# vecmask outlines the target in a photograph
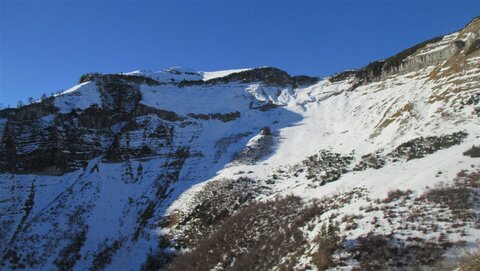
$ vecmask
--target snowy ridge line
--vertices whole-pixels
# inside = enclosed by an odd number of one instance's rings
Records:
[[[127,75],[133,75],[149,77],[158,81],[163,82],[179,82],[185,80],[200,80],[207,81],[216,78],[224,77],[231,74],[245,71],[250,70],[250,68],[238,69],[223,70],[217,71],[195,71],[191,69],[177,66],[168,68],[155,72],[150,70],[137,70],[130,72],[120,73]]]

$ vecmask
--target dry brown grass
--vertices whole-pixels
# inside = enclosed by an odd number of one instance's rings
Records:
[[[478,251],[471,252],[467,252],[459,258],[459,267],[460,271],[479,271],[480,269],[480,250],[476,250]]]
[[[298,198],[290,196],[266,202],[253,202],[226,219],[211,236],[202,239],[194,249],[175,258],[166,270],[210,270],[216,268],[234,270],[268,270],[272,268],[281,266],[287,270],[296,263],[296,257],[304,254],[307,243],[300,229],[315,217],[321,215],[324,209],[316,204],[306,205]]]

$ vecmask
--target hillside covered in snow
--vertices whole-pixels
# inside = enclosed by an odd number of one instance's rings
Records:
[[[480,249],[480,18],[476,18],[459,31],[424,42],[387,59],[373,62],[362,68],[322,78],[292,75],[273,67],[204,72],[175,67],[156,72],[144,70],[115,74],[88,73],[81,76],[79,84],[60,94],[18,108],[0,110],[0,270],[400,270],[456,268],[462,255]]]

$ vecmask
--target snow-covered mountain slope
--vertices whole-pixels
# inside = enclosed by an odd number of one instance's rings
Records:
[[[244,69],[234,69],[218,71],[213,71],[209,72],[203,71],[205,72],[199,72],[202,74],[203,78],[201,78],[205,81],[209,81],[207,80],[218,78],[227,76],[233,73],[240,73],[251,69],[248,68]]]
[[[199,72],[175,67],[158,72],[144,71],[109,75],[87,74],[82,76],[80,84],[59,95],[20,108],[0,110],[0,132],[3,136],[0,145],[0,241],[2,269],[53,270],[208,270],[238,269],[243,270],[352,270],[406,269],[450,264],[460,250],[478,248],[480,236],[480,45],[480,20],[476,19],[458,32],[420,44],[382,61],[374,62],[359,70],[346,72],[322,79],[305,76],[290,76],[285,72],[271,67],[213,72]]]

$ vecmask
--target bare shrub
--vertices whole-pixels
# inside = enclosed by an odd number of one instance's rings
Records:
[[[348,250],[355,259],[360,262],[360,266],[356,270],[410,270],[422,265],[426,265],[430,266],[439,261],[441,258],[445,249],[453,245],[447,239],[442,242],[432,241],[428,241],[421,238],[410,238],[406,240],[398,238],[391,234],[387,235],[380,235],[371,233],[355,240],[357,244]]]
[[[230,180],[224,179],[208,183],[201,191],[197,193],[192,201],[194,205],[191,211],[185,214],[174,212],[161,221],[160,226],[166,228],[181,228],[182,236],[177,237],[177,245],[181,247],[191,247],[197,244],[201,240],[209,237],[221,223],[233,215],[234,212],[248,205],[259,191],[252,186],[254,180],[244,177],[234,180]]]
[[[386,269],[388,259],[391,257],[391,253],[390,248],[388,244],[390,237],[385,236],[381,235],[368,235],[365,237],[361,237],[357,239],[357,246],[350,250],[354,254],[353,258],[360,261],[362,270],[368,269],[371,270],[375,269],[380,270]]]
[[[459,172],[454,180],[454,184],[459,187],[478,188],[480,188],[480,170],[473,171],[463,170]]]
[[[339,227],[337,223],[331,221],[327,224],[329,225],[323,224],[319,233],[315,239],[318,244],[318,250],[312,256],[312,262],[316,265],[318,270],[324,270],[334,265],[334,262],[332,256],[335,250],[339,249],[341,246],[341,239],[339,235]]]
[[[390,203],[399,199],[403,197],[409,197],[409,195],[413,192],[410,190],[401,190],[397,189],[395,190],[389,191],[386,198],[381,202],[386,203]]]
[[[306,179],[312,179],[316,182],[318,182],[322,185],[328,182],[334,181],[340,178],[342,174],[349,172],[348,166],[353,162],[353,157],[348,155],[343,155],[338,153],[334,153],[328,150],[321,150],[319,153],[311,156],[301,162],[301,166],[306,168]]]
[[[74,266],[78,259],[79,260],[81,256],[79,252],[84,243],[86,239],[86,230],[82,230],[82,231],[76,234],[68,245],[61,250],[58,258],[54,260],[54,264],[57,266],[58,270],[71,270]]]
[[[478,251],[471,252],[467,252],[459,258],[459,267],[461,271],[478,271],[480,266],[480,250],[476,250]]]
[[[383,157],[378,153],[371,153],[362,156],[360,161],[357,163],[353,169],[355,171],[360,171],[365,170],[369,168],[378,169],[382,168],[386,163],[386,161],[385,157]]]
[[[109,245],[107,245],[102,249],[95,254],[94,257],[91,270],[94,271],[98,270],[102,270],[111,263],[112,258],[117,250],[122,246],[124,240],[120,240],[116,240]]]
[[[471,158],[476,158],[480,157],[480,146],[473,145],[470,149],[464,152],[463,155],[473,157]]]
[[[472,206],[470,200],[470,189],[463,187],[444,186],[428,190],[423,196],[429,201],[436,203],[443,207],[449,208],[451,212],[454,217],[463,221],[468,221],[473,219]]]
[[[294,255],[300,256],[304,253],[306,242],[299,228],[305,225],[310,219],[321,214],[324,210],[315,204],[305,207],[302,201],[296,197],[290,196],[288,197],[265,202],[255,202],[240,210],[223,222],[211,236],[199,241],[198,246],[189,252],[177,256],[167,268],[167,270],[209,270],[216,268],[234,270],[267,270],[280,265],[282,259],[286,259],[281,266],[292,266],[295,261]]]
[[[466,138],[468,134],[460,131],[455,133],[439,136],[422,137],[411,140],[400,145],[393,151],[386,156],[393,158],[400,158],[408,160],[416,159],[424,157],[435,152],[439,150],[448,148],[461,143]]]

